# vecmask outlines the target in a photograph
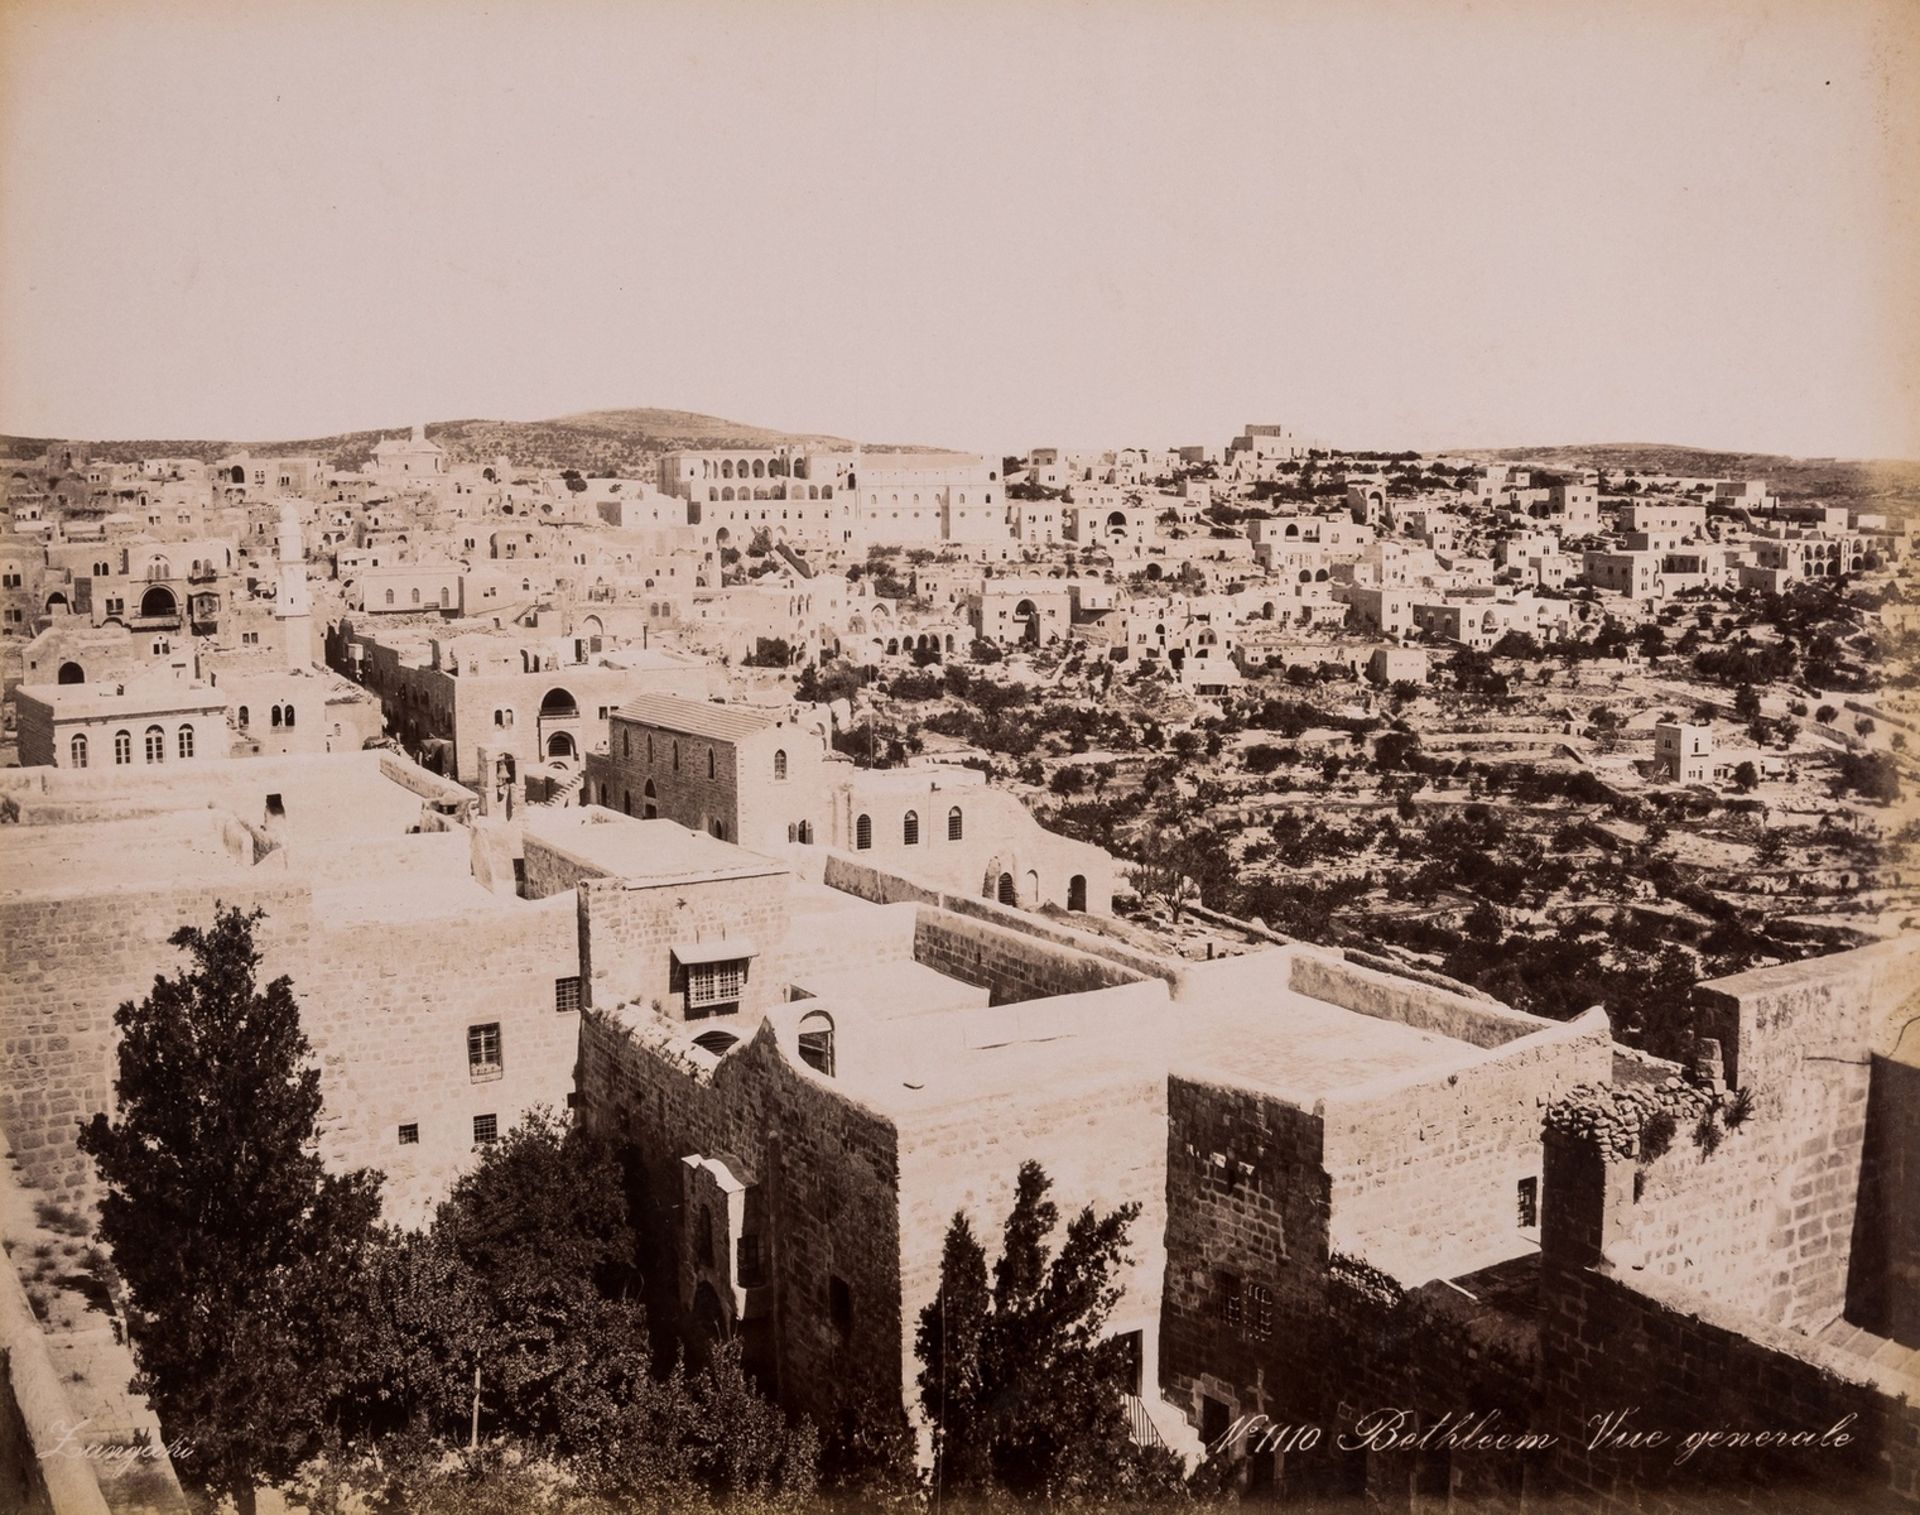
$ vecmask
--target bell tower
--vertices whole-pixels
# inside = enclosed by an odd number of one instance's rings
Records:
[[[303,536],[298,505],[289,499],[280,505],[276,548],[277,580],[275,615],[280,621],[286,665],[289,669],[305,669],[312,664],[310,593],[307,580]]]

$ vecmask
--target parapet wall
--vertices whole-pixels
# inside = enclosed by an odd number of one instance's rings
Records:
[[[998,1005],[1071,994],[1140,981],[1142,976],[1112,961],[1043,940],[995,922],[969,919],[951,910],[922,905],[917,918],[914,955],[919,962],[961,982],[989,988],[992,1004]]]
[[[1541,1171],[1541,1123],[1544,1110],[1556,1099],[1583,1081],[1605,1076],[1610,1064],[1610,1036],[1604,1011],[1592,1010],[1572,1022],[1548,1025],[1456,1067],[1427,1069],[1328,1094],[1320,1104],[1324,1122],[1324,1161],[1331,1180],[1334,1250],[1369,1261],[1407,1286],[1474,1270],[1516,1255],[1530,1245],[1520,1238],[1520,1185],[1532,1181],[1537,1212]]]
[[[1630,1488],[1633,1508],[1654,1515],[1718,1515],[1724,1511],[1911,1511],[1920,1499],[1920,1407],[1904,1402],[1870,1365],[1785,1329],[1769,1326],[1671,1280],[1558,1264],[1549,1257],[1543,1291],[1545,1298],[1535,1425],[1558,1438],[1550,1454],[1556,1511],[1610,1511],[1620,1507],[1619,1489]],[[1849,1440],[1810,1447],[1704,1447],[1676,1466],[1686,1434],[1718,1431],[1828,1433],[1838,1426]],[[1591,1444],[1603,1416],[1630,1411],[1629,1430],[1667,1432],[1666,1443],[1637,1450]]]

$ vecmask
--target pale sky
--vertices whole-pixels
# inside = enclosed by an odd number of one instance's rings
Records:
[[[863,439],[1021,452],[1034,445],[1222,444],[1246,422],[1281,422],[1342,445],[1431,446],[1657,441],[1818,455],[1920,457],[1920,108],[1920,6],[1912,0],[1329,2],[591,3],[0,0],[0,431],[38,436],[273,439],[460,417],[541,418],[647,404]]]

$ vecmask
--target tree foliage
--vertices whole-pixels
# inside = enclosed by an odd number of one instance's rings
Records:
[[[921,1400],[934,1429],[935,1487],[945,1497],[996,1492],[1021,1500],[1101,1502],[1164,1497],[1180,1489],[1180,1465],[1169,1453],[1134,1446],[1123,1397],[1130,1389],[1131,1360],[1126,1342],[1102,1334],[1122,1291],[1116,1275],[1126,1261],[1129,1230],[1140,1209],[1131,1203],[1100,1216],[1088,1205],[1069,1221],[1057,1252],[1048,1253],[1060,1212],[1047,1197],[1052,1183],[1036,1161],[1022,1163],[990,1285],[985,1255],[963,1213],[956,1213],[946,1235],[939,1293],[921,1313],[916,1334]]]
[[[379,1204],[378,1173],[326,1174],[316,1149],[321,1083],[287,977],[259,986],[254,928],[263,913],[224,906],[209,927],[184,926],[168,940],[191,960],[176,977],[159,976],[145,999],[118,1007],[117,1120],[96,1113],[77,1138],[107,1186],[99,1228],[127,1285],[129,1322],[139,1379],[170,1435],[192,1442],[191,1471],[215,1490],[245,1490],[255,1477],[282,1477],[311,1451],[338,1414],[353,1356],[350,1302],[361,1285]]]

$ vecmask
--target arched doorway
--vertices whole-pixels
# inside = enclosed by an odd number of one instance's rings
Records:
[[[172,591],[164,585],[154,585],[144,592],[140,604],[140,616],[161,618],[178,615],[177,601]]]
[[[63,685],[85,683],[85,674],[81,665],[73,661],[67,661],[60,665],[57,675],[57,683]]]
[[[1087,882],[1085,876],[1076,874],[1070,878],[1068,888],[1068,910],[1076,912],[1085,912],[1087,905]]]
[[[1014,616],[1021,625],[1021,637],[1026,643],[1037,645],[1040,640],[1040,619],[1038,609],[1033,600],[1024,598],[1015,605]]]

